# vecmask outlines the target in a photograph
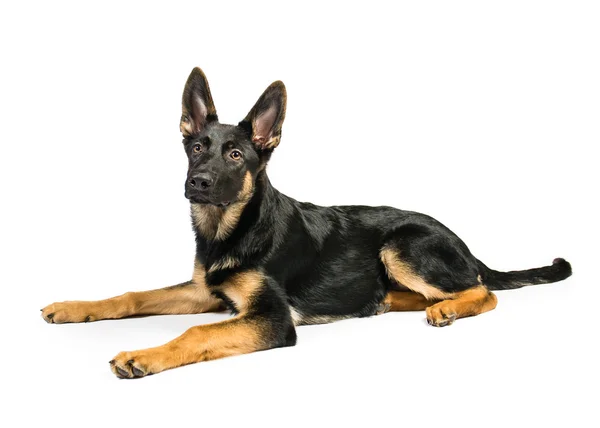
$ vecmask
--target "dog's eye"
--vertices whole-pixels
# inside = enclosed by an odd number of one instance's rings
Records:
[[[192,149],[194,153],[200,153],[202,150],[202,145],[200,144],[194,144],[193,148]]]
[[[239,160],[243,157],[242,156],[241,152],[237,150],[233,150],[230,154],[230,157],[235,160]]]

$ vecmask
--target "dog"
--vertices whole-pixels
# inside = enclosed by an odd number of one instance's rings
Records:
[[[325,323],[355,317],[367,317],[393,311],[426,311],[427,323],[437,327],[449,326],[457,319],[481,314],[496,308],[497,299],[493,291],[554,282],[568,278],[572,272],[570,264],[562,258],[556,258],[550,266],[521,271],[503,272],[492,270],[472,255],[467,246],[448,228],[427,215],[388,207],[349,206],[323,207],[297,201],[280,193],[271,184],[265,169],[274,150],[279,145],[286,112],[287,91],[281,81],[272,82],[239,125],[220,124],[207,80],[200,67],[190,73],[183,92],[180,127],[189,164],[184,194],[191,202],[191,216],[196,239],[196,254],[192,280],[181,284],[147,292],[130,292],[102,301],[70,301],[52,304],[42,309],[42,316],[49,323],[85,322],[153,314],[194,314],[229,309],[235,316],[222,322],[192,327],[171,342],[158,347],[118,354],[110,362],[111,371],[120,378],[138,378],[187,364],[296,344],[295,326]]]

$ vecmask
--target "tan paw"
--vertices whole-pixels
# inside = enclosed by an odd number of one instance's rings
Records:
[[[90,307],[89,302],[67,301],[65,302],[58,302],[47,306],[41,310],[43,319],[49,323],[70,323],[89,322],[97,319],[91,311],[92,308]]]
[[[427,308],[426,307],[426,312],[427,320],[428,324],[434,326],[438,327],[442,327],[450,325],[456,320],[457,314],[452,305],[447,302],[443,301]]]
[[[153,374],[177,366],[174,364],[168,364],[168,355],[160,351],[155,348],[137,351],[127,352],[121,352],[109,362],[112,371],[118,378],[138,378]]]

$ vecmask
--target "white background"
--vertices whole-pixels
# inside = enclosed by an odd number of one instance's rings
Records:
[[[170,2],[164,7],[115,3],[3,2],[0,8],[1,63],[0,96],[0,256],[3,418],[18,426],[71,427],[211,425],[216,426],[597,426],[597,329],[598,156],[600,104],[599,13],[596,2],[520,1],[433,2],[285,3]],[[282,142],[273,157],[268,171],[275,187],[294,198],[321,204],[382,204],[429,213],[455,231],[486,264],[501,271],[548,265],[555,256],[572,261],[575,276],[561,283],[498,293],[499,305],[494,311],[438,329],[426,325],[423,313],[400,313],[298,329],[298,346],[185,367],[135,381],[117,380],[107,362],[119,352],[162,344],[194,325],[225,319],[227,315],[163,316],[75,325],[46,325],[38,310],[53,301],[101,298],[174,284],[190,279],[194,249],[187,202],[183,196],[186,162],[178,129],[181,91],[192,67],[201,66],[208,77],[222,123],[238,123],[269,83],[281,78],[288,88],[288,107]]]

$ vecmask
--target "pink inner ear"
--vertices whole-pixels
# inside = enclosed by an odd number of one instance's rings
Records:
[[[260,142],[265,142],[272,138],[273,134],[273,128],[277,115],[277,111],[275,107],[276,106],[272,106],[254,120],[253,127],[253,141]]]
[[[208,112],[207,107],[200,97],[196,95],[197,96],[193,96],[192,103],[192,108],[193,110],[192,115],[192,119],[194,122],[194,127],[196,131],[200,131],[200,129],[204,126]]]

